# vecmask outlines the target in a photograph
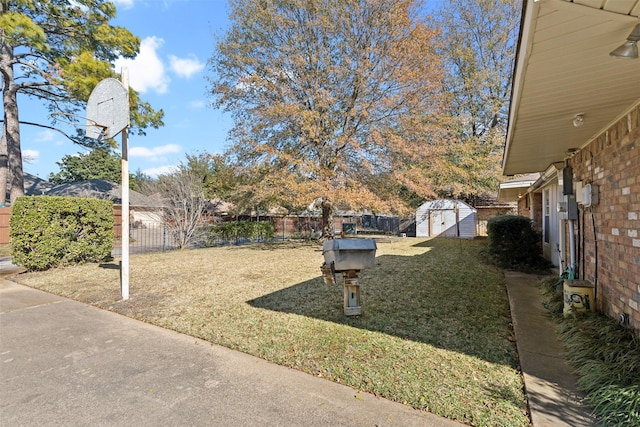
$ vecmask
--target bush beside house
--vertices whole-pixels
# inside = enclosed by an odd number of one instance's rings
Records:
[[[520,270],[543,269],[548,267],[548,263],[542,258],[540,244],[541,239],[539,233],[535,231],[531,220],[523,216],[509,215],[501,215],[492,218],[487,222],[488,245],[488,250],[493,260],[502,268],[511,268]]]

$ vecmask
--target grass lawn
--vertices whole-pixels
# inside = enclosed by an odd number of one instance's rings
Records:
[[[318,244],[268,244],[131,255],[130,301],[120,301],[118,259],[110,263],[85,265],[37,273],[25,273],[14,277],[15,281],[197,337],[446,417],[476,426],[529,426],[522,380],[517,370],[517,357],[511,332],[509,308],[502,270],[485,265],[480,261],[479,252],[485,245],[483,240],[427,239],[406,238],[378,242],[376,268],[360,272],[363,314],[357,317],[344,317],[342,285],[324,285],[320,272],[323,257]]]
[[[10,256],[11,254],[10,247],[8,246],[0,246],[0,257]]]

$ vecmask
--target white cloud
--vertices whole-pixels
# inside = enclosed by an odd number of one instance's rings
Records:
[[[42,142],[50,142],[54,140],[57,133],[52,130],[44,130],[37,133],[34,139],[34,141],[39,143]]]
[[[115,68],[117,72],[126,67],[129,73],[129,83],[132,88],[141,93],[145,93],[151,89],[160,95],[167,92],[170,79],[166,73],[164,64],[159,57],[157,52],[164,42],[163,39],[156,37],[148,37],[141,41],[140,51],[135,59],[131,59],[119,58],[115,63]]]
[[[122,9],[129,9],[133,7],[135,1],[133,0],[113,0],[113,3],[115,3],[117,7],[122,7]]]
[[[187,78],[187,79],[191,77],[204,69],[205,64],[199,61],[195,55],[191,55],[187,58],[179,58],[174,55],[169,55],[170,66],[171,70],[180,77]]]
[[[38,150],[26,149],[22,151],[22,157],[24,162],[30,164],[35,163],[39,160],[40,153]]]
[[[189,102],[189,107],[192,109],[203,109],[206,105],[204,101],[200,100],[196,100]]]
[[[141,157],[151,159],[156,159],[161,156],[169,154],[178,153],[181,151],[181,146],[174,144],[166,144],[168,145],[159,146],[151,148],[141,147],[133,147],[129,148],[128,155],[131,157]]]
[[[143,170],[142,173],[151,177],[157,177],[161,175],[164,175],[173,173],[177,171],[178,170],[177,166],[169,165],[165,165],[167,166],[164,166]]]
[[[51,130],[43,130],[36,133],[33,139],[34,142],[39,143],[53,143],[58,146],[63,145],[65,140],[58,132]]]

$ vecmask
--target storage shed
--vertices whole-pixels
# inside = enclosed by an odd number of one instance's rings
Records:
[[[467,238],[471,239],[475,237],[476,223],[476,210],[471,206],[459,200],[440,199],[426,202],[419,207],[416,212],[416,237],[444,237]]]

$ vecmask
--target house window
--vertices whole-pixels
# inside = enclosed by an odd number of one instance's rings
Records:
[[[544,228],[543,232],[544,236],[544,242],[549,244],[550,240],[549,238],[550,232],[549,228],[550,224],[550,192],[548,189],[544,191]]]

